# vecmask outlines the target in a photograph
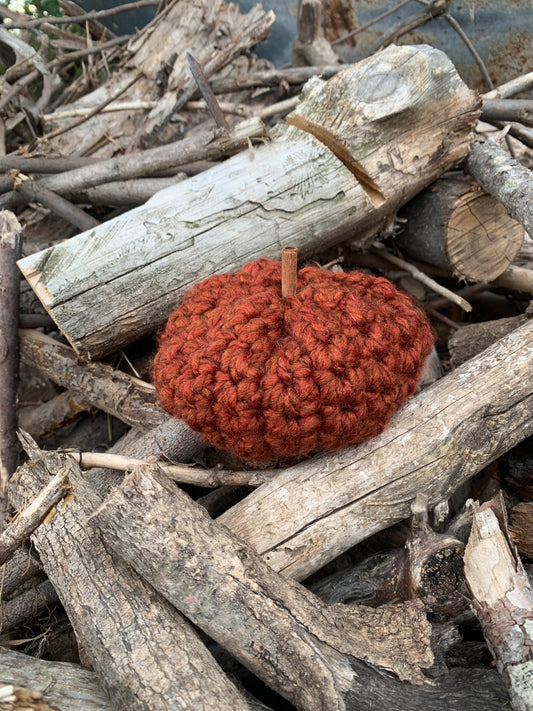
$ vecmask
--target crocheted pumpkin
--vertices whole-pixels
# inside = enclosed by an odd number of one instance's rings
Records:
[[[414,391],[426,355],[430,352],[433,341],[429,325],[408,296],[398,291],[388,280],[359,272],[335,273],[309,265],[298,272],[296,296],[281,297],[281,263],[262,259],[245,265],[239,272],[209,277],[192,288],[169,319],[161,336],[152,374],[162,407],[177,418],[182,418],[209,443],[249,460],[261,461],[354,445],[381,432],[391,417]]]

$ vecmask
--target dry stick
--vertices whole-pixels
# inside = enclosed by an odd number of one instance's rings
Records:
[[[0,530],[4,528],[7,521],[7,483],[16,469],[18,457],[18,446],[16,434],[16,400],[18,380],[18,328],[20,272],[15,264],[21,255],[21,228],[15,216],[7,211],[0,212],[0,291],[1,295],[0,306]]]
[[[12,23],[7,26],[10,30],[17,29],[32,29],[39,28],[43,23],[54,24],[77,24],[91,20],[95,20],[116,15],[120,13],[145,7],[158,6],[158,0],[138,0],[137,2],[127,3],[118,6],[107,10],[97,11],[93,11],[75,16],[70,16],[52,17],[48,16],[34,20],[31,20],[25,23]]]
[[[297,253],[298,251],[296,247],[287,247],[282,249],[281,271],[282,297],[293,296],[296,294],[297,277]]]
[[[52,68],[67,63],[77,61],[88,56],[128,42],[135,35],[123,35],[107,41],[95,44],[82,50],[73,51],[55,58],[48,64],[48,68]]]
[[[212,79],[210,85],[215,94],[238,92],[247,89],[269,87],[276,88],[284,84],[297,87],[316,75],[326,80],[346,67],[346,65],[321,65],[319,66],[293,67],[282,69],[275,69],[227,77]],[[194,99],[200,93],[196,92]]]
[[[532,88],[533,88],[533,72],[528,73],[517,77],[482,95],[483,100],[501,99],[505,99]]]
[[[63,134],[87,121],[92,117],[101,112],[103,108],[109,105],[125,92],[139,80],[142,75],[143,74],[139,73],[123,86],[118,91],[87,114],[68,126],[61,129],[56,130],[44,135],[41,140],[53,138]]]
[[[99,225],[100,222],[80,208],[74,205],[69,201],[26,176],[18,174],[14,177],[13,186],[17,192],[29,201],[35,201],[40,203],[71,224],[76,226],[82,231],[89,230]]]
[[[106,452],[104,453],[67,451],[69,455],[75,459],[83,469],[98,467],[111,469],[119,471],[131,471],[142,464],[147,470],[161,471],[169,478],[174,481],[209,488],[214,488],[227,485],[236,486],[244,485],[256,487],[270,480],[278,473],[274,470],[244,471],[204,470],[183,465],[152,464],[144,460]]]
[[[372,247],[368,250],[374,255],[379,256],[409,272],[413,277],[430,288],[431,290],[444,296],[450,301],[458,305],[464,310],[468,312],[472,311],[472,306],[464,299],[448,289],[442,286],[430,277],[408,262],[391,254],[382,247]]]
[[[88,188],[113,180],[134,178],[140,175],[152,175],[168,168],[177,168],[182,165],[202,160],[216,160],[237,150],[247,147],[249,138],[264,135],[264,128],[259,120],[252,119],[243,122],[229,131],[229,136],[217,139],[209,143],[197,138],[187,138],[166,145],[136,153],[115,157],[69,171],[41,179],[38,184],[61,194],[66,192]],[[0,208],[17,204],[18,196],[11,192],[0,197]]]
[[[494,121],[519,122],[533,127],[533,100],[507,100],[484,100],[480,119],[484,121],[490,122]]]
[[[359,34],[383,19],[385,19],[399,10],[412,1],[413,0],[403,0],[401,3],[387,11],[377,16],[365,24],[338,38],[330,43],[332,47],[343,43]]]
[[[53,586],[49,581],[45,580],[37,585],[25,591],[19,595],[8,601],[3,603],[0,613],[0,630],[4,633],[19,626],[27,624],[45,612],[50,610],[51,607],[59,603],[59,598]]]
[[[70,485],[64,472],[58,472],[28,506],[24,507],[6,529],[0,535],[0,565],[4,563],[16,549],[21,546],[44,520],[56,504],[68,494]]]
[[[525,711],[533,707],[533,695],[531,649],[533,642],[532,624],[533,620],[533,589],[508,531],[505,505],[501,491],[499,496],[479,507],[474,514],[471,534],[465,552],[465,575],[472,593],[473,605],[482,627],[484,635],[496,659],[496,665],[508,688],[512,708],[516,711]]]
[[[226,129],[227,130],[229,126],[225,117],[214,94],[200,65],[191,53],[186,52],[186,56],[188,61],[191,72],[211,114],[218,128]]]
[[[4,156],[0,156],[0,172],[4,172],[10,170],[17,170],[23,173],[60,173],[103,162],[98,158],[79,156],[51,157],[44,157],[40,156],[30,157],[22,156],[15,154],[11,154]]]

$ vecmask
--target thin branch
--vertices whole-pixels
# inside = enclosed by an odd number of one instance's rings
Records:
[[[372,26],[378,22],[390,16],[411,2],[413,0],[403,0],[401,3],[387,11],[377,16],[365,24],[338,38],[330,43],[332,47],[344,43]]]
[[[100,222],[80,208],[73,204],[69,201],[28,177],[21,174],[16,174],[13,179],[13,183],[14,189],[28,200],[38,202],[73,225],[83,231],[91,229],[99,225]]]
[[[159,463],[151,464],[145,461],[126,456],[107,453],[82,452],[68,451],[67,453],[75,459],[81,467],[86,469],[94,467],[104,468],[122,471],[132,471],[137,467],[141,465],[150,469],[159,470],[174,481],[209,488],[214,488],[225,485],[246,485],[256,487],[272,479],[278,472],[274,470],[246,471],[203,470],[183,465],[167,465]]]
[[[524,91],[527,91],[533,88],[533,72],[528,73],[515,78],[482,95],[483,100],[498,99],[505,99],[515,95]]]
[[[146,7],[158,6],[160,0],[139,0],[136,2],[126,3],[107,10],[93,11],[83,14],[75,16],[70,16],[52,17],[48,16],[34,20],[31,20],[25,23],[12,23],[6,26],[9,30],[16,29],[38,29],[43,23],[54,24],[76,24],[83,23],[87,21],[96,20],[116,15],[121,13]]]
[[[526,125],[533,126],[533,100],[484,100],[482,108],[482,113],[479,119],[489,122],[495,121],[518,122]]]
[[[191,53],[186,52],[186,56],[188,61],[191,72],[210,113],[214,120],[218,128],[225,129],[229,128],[227,121],[203,71],[201,66]]]
[[[82,50],[74,51],[55,57],[47,66],[51,68],[67,63],[76,61],[90,55],[115,47],[115,46],[127,43],[134,35],[122,35],[107,41],[95,44]]]
[[[382,247],[373,246],[368,250],[373,254],[383,258],[407,271],[416,279],[430,288],[431,290],[444,296],[450,301],[458,305],[464,310],[468,312],[472,311],[472,306],[464,299],[448,289],[444,287],[422,272],[416,267],[402,259],[393,255]]]
[[[5,526],[7,511],[7,483],[17,467],[18,451],[16,432],[16,399],[18,380],[18,326],[20,273],[15,262],[21,257],[21,228],[14,214],[5,210],[0,215],[0,285],[1,289],[0,310],[0,530]]]

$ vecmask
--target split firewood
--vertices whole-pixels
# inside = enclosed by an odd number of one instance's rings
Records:
[[[452,334],[448,342],[451,358],[451,366],[455,368],[481,352],[499,339],[510,333],[533,318],[533,304],[531,304],[524,313],[516,316],[470,324],[466,324]]]
[[[288,128],[280,129],[275,141],[256,150],[253,162],[246,152],[156,195],[146,205],[20,262],[22,271],[77,352],[95,358],[156,329],[168,316],[189,285],[215,272],[229,271],[259,256],[278,256],[280,243],[298,246],[304,258],[316,250],[339,242],[356,231],[361,244],[367,243],[396,209],[462,159],[466,152],[479,103],[476,95],[463,84],[449,60],[440,51],[425,47],[392,47],[341,72],[326,82],[314,79],[299,107],[287,118]]]
[[[260,487],[218,519],[258,550],[274,569],[296,579],[303,579],[369,535],[409,516],[410,504],[420,490],[427,493],[430,507],[447,498],[461,485],[499,455],[533,433],[531,410],[533,403],[533,322],[525,324],[415,397],[394,416],[383,433],[358,447],[314,457],[283,471],[271,482]]]
[[[359,606],[325,605],[302,587],[276,574],[251,548],[225,528],[212,521],[205,511],[161,475],[154,477],[139,468],[116,489],[90,519],[110,546],[192,621],[270,686],[301,710],[332,709],[391,709],[420,708],[426,703],[433,709],[446,709],[457,703],[472,709],[499,708],[504,701],[490,672],[483,675],[491,689],[489,697],[486,687],[452,674],[425,687],[422,669],[432,666],[433,656],[429,644],[430,627],[425,619],[422,603],[413,601],[374,609]]]
[[[475,509],[471,535],[465,550],[465,575],[472,594],[474,608],[479,619],[486,639],[496,659],[496,665],[508,688],[512,707],[517,711],[525,711],[533,707],[533,694],[531,650],[533,643],[531,631],[533,616],[533,589],[516,550],[509,536],[504,501],[501,495]]]
[[[18,457],[18,448],[16,438],[16,399],[18,376],[18,324],[20,275],[16,267],[16,261],[21,257],[21,228],[15,216],[6,210],[0,213],[0,282],[1,286],[0,315],[0,531],[7,524],[7,485],[10,477],[16,469]]]
[[[79,665],[61,662],[50,662],[11,650],[0,645],[0,665],[1,669],[0,682],[5,685],[11,684],[17,687],[24,687],[42,693],[45,701],[62,711],[79,711],[83,709],[94,711],[110,711],[112,706],[107,695],[102,689],[94,672]]]
[[[33,444],[26,442],[28,453],[35,460],[18,468],[10,489],[11,503],[18,508],[54,475],[62,472],[68,476],[76,496],[59,509],[49,525],[38,528],[32,537],[46,572],[58,594],[73,626],[84,654],[96,672],[113,702],[123,708],[150,710],[174,708],[196,710],[200,707],[235,710],[248,709],[247,703],[218,667],[189,624],[128,566],[109,553],[101,540],[85,523],[100,501],[98,495],[84,485],[79,469],[70,456],[42,452]]]
[[[461,173],[444,177],[414,198],[399,214],[407,220],[397,240],[398,244],[411,256],[434,265],[470,281],[492,281],[506,270],[516,256],[524,239],[524,228],[509,216],[504,206],[496,199],[482,190],[470,179]]]

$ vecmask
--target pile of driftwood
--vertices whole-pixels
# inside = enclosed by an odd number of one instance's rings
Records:
[[[482,96],[467,87],[444,52],[424,45],[388,46],[353,66],[342,66],[325,38],[320,3],[302,0],[292,68],[276,70],[250,52],[268,33],[274,17],[257,5],[246,14],[220,0],[133,2],[133,6],[159,5],[154,21],[130,38],[117,36],[67,0],[60,2],[64,17],[32,20],[1,7],[0,43],[13,54],[2,83],[3,175],[0,184],[0,376],[1,574],[0,701],[6,708],[251,709],[476,709],[533,708],[532,659],[533,591],[520,556],[533,557],[532,500],[533,325],[529,300],[533,292],[531,102],[509,99],[533,87],[533,75],[522,76]],[[210,448],[189,427],[160,410],[149,376],[155,334],[192,283],[263,256],[277,258],[285,245],[297,246],[301,257],[334,269],[362,268],[387,276],[417,297],[433,323],[437,348],[428,361],[417,393],[394,418],[383,434],[360,446],[259,469]]]

